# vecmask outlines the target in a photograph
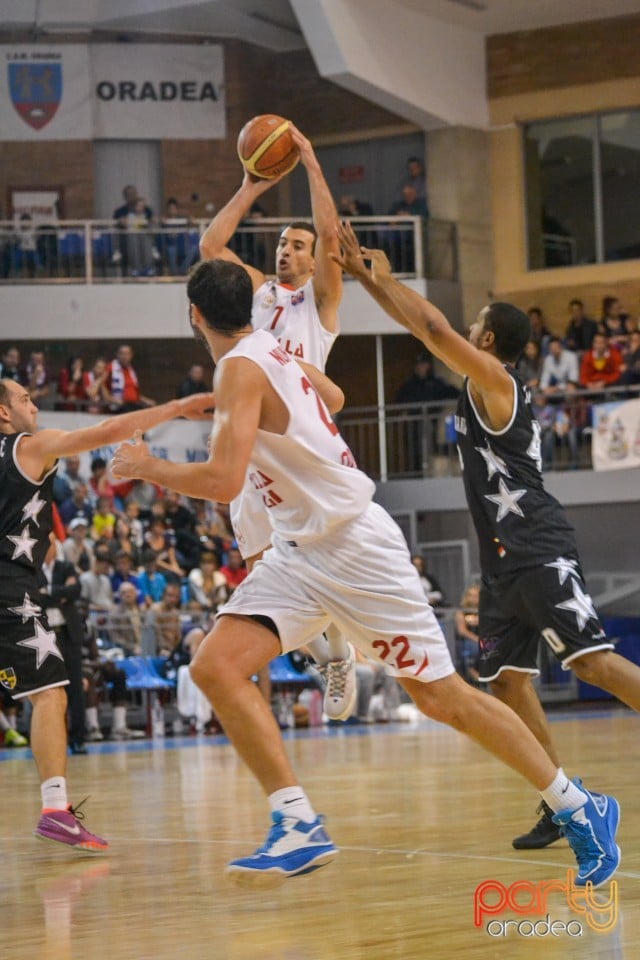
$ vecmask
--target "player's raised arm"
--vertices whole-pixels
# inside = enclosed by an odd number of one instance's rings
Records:
[[[342,272],[330,255],[339,253],[339,247],[336,231],[339,221],[334,200],[310,141],[294,125],[290,124],[291,135],[300,151],[300,159],[306,170],[309,186],[313,221],[317,236],[315,251],[314,292],[321,323],[330,332],[337,333],[339,324],[337,312],[342,296]]]
[[[245,171],[241,186],[231,198],[212,220],[200,239],[200,252],[203,259],[221,259],[243,265],[251,277],[254,292],[265,282],[265,273],[246,263],[229,248],[228,244],[241,222],[249,213],[253,205],[262,194],[282,178],[276,178],[269,180],[257,179]]]

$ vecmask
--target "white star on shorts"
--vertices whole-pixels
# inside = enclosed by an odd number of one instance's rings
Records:
[[[593,605],[591,597],[583,592],[578,582],[573,578],[571,582],[574,598],[555,605],[557,609],[568,610],[575,613],[578,627],[582,631],[589,619],[597,619],[597,613]]]
[[[556,561],[545,564],[546,567],[555,568],[558,572],[560,586],[563,585],[569,575],[576,576],[577,561],[563,557],[559,557]]]
[[[29,537],[29,529],[28,525],[23,528],[22,533],[18,536],[7,535],[7,538],[14,543],[15,549],[11,559],[14,560],[22,556],[26,556],[29,561],[33,561],[33,549],[38,539]]]
[[[39,616],[41,613],[41,607],[31,601],[29,595],[25,592],[22,606],[7,609],[21,618],[23,625],[30,618]]]
[[[37,659],[36,668],[40,668],[49,655],[55,656],[63,661],[63,656],[57,645],[56,636],[53,631],[46,630],[38,620],[35,620],[35,634],[33,637],[17,642],[17,645],[28,647],[37,651]]]

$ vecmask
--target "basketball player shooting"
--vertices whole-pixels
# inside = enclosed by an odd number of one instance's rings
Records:
[[[214,218],[201,238],[200,249],[203,259],[221,259],[244,266],[251,279],[253,290],[252,324],[255,329],[269,329],[286,353],[324,371],[328,356],[339,331],[338,309],[342,296],[342,271],[330,257],[339,252],[336,231],[339,222],[334,202],[311,143],[293,124],[289,123],[289,132],[300,153],[300,160],[306,171],[309,185],[313,223],[294,221],[281,232],[276,251],[275,280],[268,279],[263,272],[244,262],[228,247],[229,241],[258,198],[283,178],[257,179],[246,171],[240,188]],[[351,715],[356,699],[355,658],[353,647],[330,625],[326,637],[319,636],[307,644],[326,683],[324,709],[331,720],[345,720]],[[238,545],[249,570],[271,544],[272,530],[261,498],[248,481],[231,505],[230,516]],[[258,679],[265,698],[270,701],[269,676],[266,669]]]

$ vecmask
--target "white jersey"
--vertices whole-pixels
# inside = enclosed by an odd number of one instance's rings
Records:
[[[327,359],[337,335],[326,330],[322,325],[316,305],[312,277],[304,285],[296,290],[274,280],[263,283],[254,294],[252,312],[252,324],[255,329],[263,329],[271,332],[285,352],[295,358],[303,360],[324,371]],[[250,484],[246,483],[243,492],[230,503],[230,518],[239,549],[245,558],[257,555],[271,544],[272,528],[261,499]]]
[[[284,435],[258,430],[247,475],[267,511],[271,526],[277,537],[299,546],[327,536],[334,530],[363,513],[371,501],[375,488],[374,482],[356,467],[352,454],[331,418],[326,407],[301,369],[267,331],[256,331],[243,339],[219,361],[218,368],[230,358],[247,357],[262,369],[288,410],[289,422]]]
[[[311,364],[324,371],[327,359],[337,335],[326,330],[321,323],[316,304],[312,277],[301,287],[296,289],[275,281],[268,281],[261,285],[254,295],[252,311],[252,326],[256,329],[263,329],[271,332],[285,352],[295,358]]]

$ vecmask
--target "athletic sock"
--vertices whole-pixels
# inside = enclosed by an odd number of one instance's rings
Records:
[[[66,783],[65,777],[53,777],[41,783],[41,788],[42,804],[44,810],[66,810],[68,806]]]
[[[326,636],[329,647],[329,655],[331,659],[348,660],[350,651],[347,640],[333,624],[330,624],[326,631]]]
[[[0,711],[0,730],[5,732],[12,728],[10,724],[9,721],[4,713]]]
[[[320,666],[324,666],[328,663],[332,656],[327,639],[321,635],[312,640],[306,645],[316,663]]]
[[[561,810],[570,810],[575,811],[579,810],[584,806],[588,799],[585,793],[578,788],[572,781],[568,779],[562,768],[558,768],[556,776],[552,783],[545,790],[541,791],[542,798],[555,813]]]
[[[305,822],[310,823],[316,820],[317,816],[310,803],[303,789],[298,786],[293,786],[277,790],[268,797],[271,811],[274,812],[278,811],[287,816],[292,816]]]

